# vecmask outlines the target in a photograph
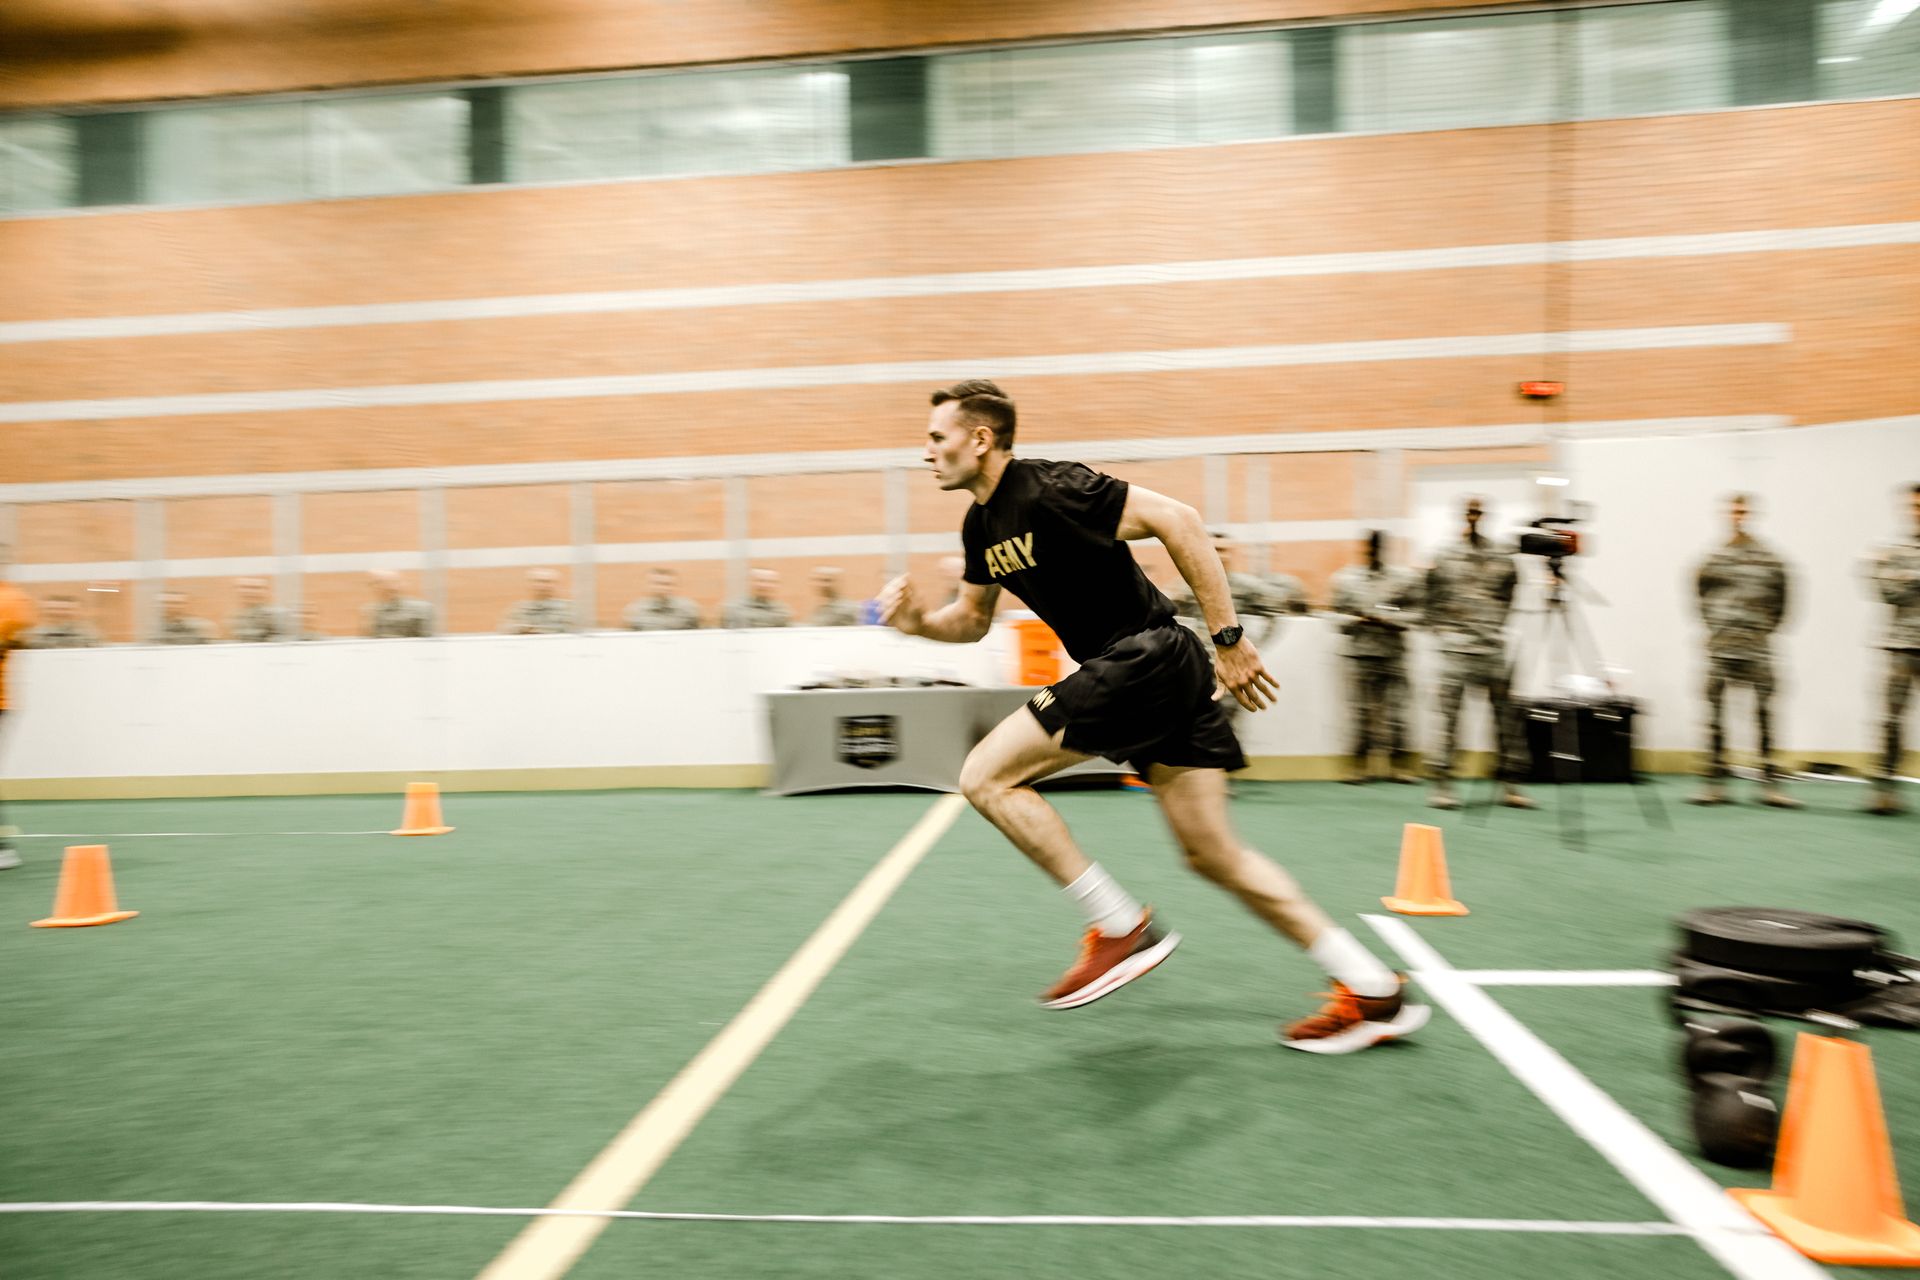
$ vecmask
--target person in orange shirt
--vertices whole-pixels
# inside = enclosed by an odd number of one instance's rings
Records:
[[[4,727],[7,699],[7,669],[9,656],[15,648],[23,647],[23,635],[36,622],[36,611],[31,598],[11,583],[0,579],[0,728]],[[19,866],[19,859],[10,839],[11,828],[5,824],[4,813],[0,810],[0,870]],[[0,546],[0,574],[10,565],[6,548]]]

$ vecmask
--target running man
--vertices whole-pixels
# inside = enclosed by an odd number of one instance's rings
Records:
[[[1228,823],[1225,774],[1246,764],[1220,701],[1223,690],[1251,712],[1267,707],[1278,688],[1236,618],[1226,574],[1197,513],[1186,505],[1075,463],[1013,458],[1016,407],[996,383],[971,379],[933,393],[925,456],[943,490],[967,490],[975,501],[963,521],[964,576],[957,600],[924,613],[904,575],[887,584],[880,598],[880,619],[907,634],[967,644],[986,636],[1001,589],[1010,590],[1054,630],[1081,668],[1035,696],[988,734],[967,758],[960,783],[967,800],[1072,897],[1089,921],[1080,956],[1061,980],[1039,998],[1045,1008],[1069,1010],[1095,1001],[1158,966],[1180,941],[1083,851],[1033,783],[1096,755],[1128,763],[1147,780],[1189,865],[1302,948],[1331,975],[1331,1000],[1317,1013],[1281,1029],[1283,1044],[1318,1053],[1347,1053],[1415,1031],[1430,1011],[1406,998],[1405,983],[1312,902],[1282,868],[1240,842]],[[1175,621],[1172,604],[1140,571],[1125,541],[1158,537],[1201,606],[1215,648]]]

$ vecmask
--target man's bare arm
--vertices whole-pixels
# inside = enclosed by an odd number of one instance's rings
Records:
[[[904,633],[949,643],[974,643],[988,634],[1001,588],[962,582],[955,601],[930,613],[923,613],[913,593],[910,579],[904,574],[886,584],[879,595],[880,621]]]

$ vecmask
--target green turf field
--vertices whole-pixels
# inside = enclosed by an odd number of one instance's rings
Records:
[[[652,792],[451,796],[446,838],[275,834],[380,830],[398,819],[395,797],[39,803],[9,807],[24,831],[73,834],[24,842],[25,867],[1,875],[0,1203],[317,1202],[375,1206],[544,1207],[733,1018],[936,801],[912,793],[772,799],[738,792]],[[1273,1043],[1273,1024],[1309,1008],[1313,968],[1175,858],[1149,796],[1099,790],[1054,796],[1086,846],[1187,939],[1169,965],[1108,1001],[1051,1014],[1030,1000],[1073,957],[1078,918],[982,820],[964,811],[807,1000],[626,1206],[655,1213],[993,1218],[992,1225],[613,1221],[568,1273],[575,1276],[1039,1276],[1131,1264],[1209,1276],[1729,1275],[1617,1170],[1443,1009],[1417,1040],[1338,1060],[1285,1052]],[[1920,822],[1857,815],[1858,788],[1804,786],[1808,811],[1694,810],[1671,785],[1583,789],[1584,848],[1564,848],[1549,788],[1542,811],[1442,815],[1455,891],[1474,914],[1412,926],[1458,970],[1658,968],[1680,909],[1755,902],[1865,916],[1920,946]],[[527,1217],[354,1213],[0,1212],[0,1277],[474,1276],[528,1224]],[[1387,945],[1360,917],[1392,888],[1401,823],[1434,819],[1413,788],[1241,783],[1235,821],[1371,946]],[[1660,1138],[1687,1153],[1682,1091],[1653,988],[1488,986],[1484,991]],[[105,929],[30,930],[52,902],[61,844],[109,841],[122,905],[143,914]],[[1920,1207],[1920,1035],[1870,1034],[1911,1212]],[[1484,1220],[1474,1230],[1346,1225],[1041,1225],[1055,1215],[1134,1219],[1264,1217]],[[1642,1235],[1484,1228],[1511,1222],[1629,1224]],[[1693,1162],[1722,1185],[1761,1185],[1761,1178]]]

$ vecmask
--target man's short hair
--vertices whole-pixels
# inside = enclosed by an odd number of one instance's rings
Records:
[[[1009,451],[1013,448],[1017,417],[1014,403],[996,383],[985,379],[968,379],[934,391],[929,399],[935,408],[950,401],[959,401],[958,415],[970,426],[985,425],[992,430],[996,447]]]

